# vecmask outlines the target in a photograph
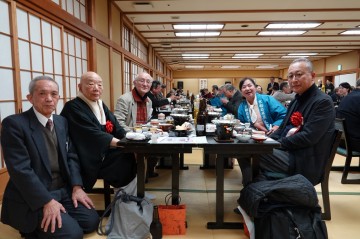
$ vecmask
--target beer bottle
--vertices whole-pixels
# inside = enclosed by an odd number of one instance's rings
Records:
[[[206,99],[202,99],[200,100],[199,111],[197,115],[196,122],[196,135],[199,136],[205,136],[206,134]]]
[[[156,205],[154,205],[153,210],[153,219],[150,225],[150,232],[152,236],[153,239],[161,239],[162,237],[162,225],[159,218],[158,210],[158,206]]]

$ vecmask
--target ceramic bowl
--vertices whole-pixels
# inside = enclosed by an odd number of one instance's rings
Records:
[[[172,124],[166,123],[159,123],[158,127],[162,130],[166,132],[167,132],[174,126]]]
[[[248,141],[251,137],[251,135],[247,134],[237,134],[236,137],[240,142],[248,142]]]
[[[263,142],[268,138],[264,135],[260,134],[253,134],[251,138],[255,141],[258,142]]]

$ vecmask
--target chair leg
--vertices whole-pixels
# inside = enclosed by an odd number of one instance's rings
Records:
[[[351,170],[352,167],[351,166],[352,156],[347,156],[346,159],[344,168],[341,181],[342,184],[360,184],[360,179],[348,179],[348,175]],[[356,171],[358,171],[357,169]]]
[[[322,220],[331,220],[331,211],[330,204],[329,191],[328,180],[329,182],[329,177],[325,177],[321,183],[321,186],[323,202],[323,213],[321,214]]]

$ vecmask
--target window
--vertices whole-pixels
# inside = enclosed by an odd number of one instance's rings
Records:
[[[123,27],[123,45],[124,49],[130,52],[141,59],[146,62],[148,61],[147,56],[148,58],[148,51],[147,47],[137,36],[132,33],[134,32],[130,32],[129,28],[125,27]]]
[[[86,23],[86,0],[51,0],[55,3],[61,6],[62,9],[68,12],[68,13],[81,20],[81,21]]]
[[[124,92],[129,92],[131,90],[130,77],[130,61],[125,59],[124,64]]]
[[[66,90],[67,94],[67,100],[73,99],[77,96],[77,92],[78,88],[77,86],[80,82],[80,78],[83,73],[87,72],[88,57],[87,56],[87,45],[85,40],[70,33],[66,32],[64,34],[64,42],[65,64],[65,76],[67,88]]]

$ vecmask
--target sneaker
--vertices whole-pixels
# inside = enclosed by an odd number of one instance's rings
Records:
[[[156,199],[156,196],[153,194],[146,192],[145,193],[145,197],[149,199],[149,200],[153,200]]]

